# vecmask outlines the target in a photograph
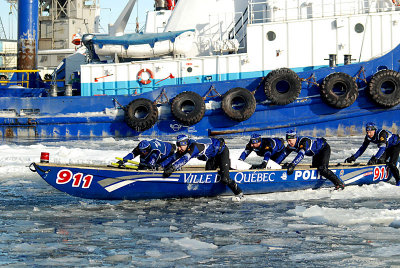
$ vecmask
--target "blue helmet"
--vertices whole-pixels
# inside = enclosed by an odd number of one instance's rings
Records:
[[[254,133],[256,134],[253,134],[251,135],[250,142],[253,144],[260,142],[261,142],[261,135]]]
[[[138,145],[139,150],[142,152],[144,152],[148,150],[149,148],[150,150],[150,142],[146,140],[142,140]]]
[[[183,134],[179,135],[177,137],[176,145],[179,146],[183,146],[188,145],[188,141],[189,139],[187,135]]]
[[[377,129],[377,128],[375,124],[376,123],[371,122],[368,122],[366,125],[366,131],[378,130]]]
[[[292,130],[288,130],[286,133],[286,140],[290,139],[294,139],[297,138],[297,132],[295,130],[291,129]]]

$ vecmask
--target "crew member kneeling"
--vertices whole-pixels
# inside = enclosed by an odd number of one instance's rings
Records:
[[[235,181],[230,178],[229,170],[230,166],[229,150],[223,139],[217,139],[213,138],[198,140],[189,139],[186,135],[178,135],[176,144],[177,146],[177,151],[174,156],[174,161],[164,169],[164,177],[169,177],[174,171],[178,170],[186,164],[190,159],[195,158],[200,160],[207,161],[205,169],[208,170],[213,170],[219,167],[220,171],[221,182],[228,186],[236,196],[237,200],[239,200],[244,197],[242,191]]]
[[[295,166],[300,163],[304,156],[312,156],[312,168],[317,168],[318,172],[323,176],[331,181],[335,185],[335,189],[344,189],[344,185],[342,181],[330,170],[328,168],[331,153],[330,146],[324,138],[316,138],[304,136],[297,136],[296,132],[292,130],[288,130],[286,134],[286,138],[288,145],[285,149],[277,159],[276,161],[279,163],[283,161],[291,152],[296,151],[298,154],[291,163],[287,163],[282,167],[287,169],[287,174],[289,175],[293,174]]]

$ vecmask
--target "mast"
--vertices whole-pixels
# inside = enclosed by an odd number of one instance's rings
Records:
[[[38,0],[18,0],[18,24],[17,65],[17,70],[33,70],[37,69],[37,58],[38,36]]]

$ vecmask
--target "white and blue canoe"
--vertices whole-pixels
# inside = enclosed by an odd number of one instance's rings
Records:
[[[217,171],[205,171],[203,167],[184,167],[182,171],[174,172],[169,178],[164,178],[162,171],[123,169],[105,166],[70,165],[47,163],[32,163],[29,168],[38,174],[49,184],[55,188],[72,196],[90,199],[113,200],[131,200],[154,199],[181,198],[209,197],[232,194],[229,188],[220,182],[220,178]],[[231,178],[235,180],[243,191],[245,195],[309,189],[316,189],[324,187],[333,187],[332,183],[318,174],[317,170],[306,165],[299,165],[292,175],[288,175],[285,169],[243,170],[234,170],[230,171]],[[329,167],[346,185],[356,185],[373,184],[390,180],[391,175],[388,167],[384,164],[370,165],[357,164],[353,165],[344,164]]]

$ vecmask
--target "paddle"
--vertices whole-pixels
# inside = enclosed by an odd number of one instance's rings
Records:
[[[111,165],[111,166],[121,168],[134,169],[138,169],[138,167],[139,163],[135,161],[129,160],[128,159],[127,163],[131,163],[129,164],[127,164],[125,163],[122,167],[120,164],[112,162]],[[114,157],[118,160],[124,161],[123,160],[123,158],[118,157]],[[130,164],[132,164],[131,166]]]
[[[154,167],[146,163],[140,163],[136,161],[128,160],[127,160],[124,166],[128,168],[137,169],[139,168],[139,164],[141,166],[143,166],[150,170],[158,170],[158,168],[154,168]],[[121,167],[120,165],[116,163],[112,163],[113,166]],[[118,157],[114,157],[118,160],[122,160],[123,162],[123,158]],[[133,165],[127,165],[126,163],[129,163]]]
[[[117,163],[111,163],[110,165],[113,167],[123,168],[132,169],[138,169],[138,166],[134,165],[126,165],[126,164],[122,166]]]
[[[136,161],[128,160],[127,161],[127,162],[132,164],[139,165],[140,163]],[[118,160],[124,161],[123,160],[123,158],[118,157],[114,157]]]

